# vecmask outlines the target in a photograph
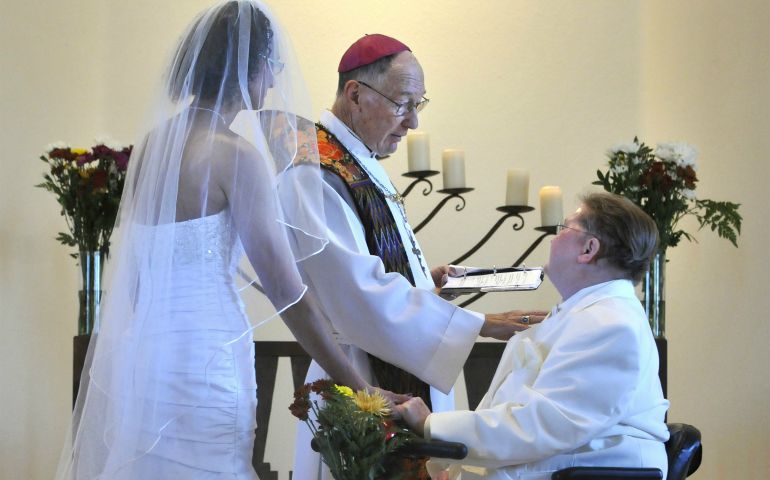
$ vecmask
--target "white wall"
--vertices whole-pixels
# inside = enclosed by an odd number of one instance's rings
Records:
[[[709,232],[699,232],[697,244],[684,244],[669,252],[668,283],[670,421],[691,422],[702,429],[707,450],[697,479],[765,478],[770,470],[767,398],[770,394],[767,312],[768,222],[766,218],[770,108],[770,4],[763,0],[716,1],[494,0],[483,2],[393,0],[389,2],[287,0],[273,3],[276,12],[292,34],[318,111],[330,105],[336,85],[335,67],[343,50],[362,33],[385,32],[410,44],[425,68],[430,105],[421,116],[421,129],[430,133],[434,168],[440,167],[440,149],[452,146],[466,148],[468,185],[475,188],[463,213],[445,209],[418,236],[432,264],[449,261],[468,249],[499,217],[494,208],[504,202],[506,168],[526,168],[532,172],[530,202],[536,203],[536,189],[545,184],[560,184],[565,194],[565,211],[575,208],[577,195],[589,187],[609,145],[639,136],[650,143],[684,139],[700,148],[699,195],[743,203],[744,229],[738,250]],[[77,278],[74,263],[52,237],[65,226],[52,195],[31,186],[39,182],[45,165],[36,159],[46,144],[59,139],[86,146],[105,132],[128,143],[138,134],[150,92],[168,52],[181,29],[208,1],[82,0],[64,3],[32,1],[5,6],[0,22],[0,142],[4,151],[0,181],[0,343],[2,415],[0,419],[0,479],[50,479],[67,424],[71,378],[71,337],[75,332]],[[523,231],[513,233],[509,222],[469,263],[509,264],[536,236],[539,212],[532,212]],[[559,300],[554,289],[546,284],[537,293],[489,295],[473,307],[486,311],[549,306]],[[407,200],[413,224],[422,219],[438,200],[436,193],[423,199],[416,190]],[[397,185],[404,187],[405,149],[384,163]],[[290,338],[277,323],[257,333],[266,340]],[[285,449],[270,448],[267,458],[285,469]],[[542,263],[547,255],[547,242],[532,255],[530,263]],[[270,437],[274,447],[286,440],[279,431]],[[278,385],[289,404],[288,380]]]
[[[3,5],[0,21],[0,159],[0,327],[0,383],[2,390],[0,394],[0,479],[43,479],[51,477],[66,423],[66,408],[71,402],[71,338],[74,332],[76,281],[74,260],[51,239],[64,225],[53,196],[32,186],[40,182],[44,164],[37,159],[45,145],[58,139],[85,142],[102,128],[101,118],[104,112],[103,85],[99,72],[103,61],[100,6],[98,1],[84,1],[75,5],[34,1]]]
[[[701,428],[706,442],[703,477],[717,479],[770,478],[770,407],[770,351],[767,347],[768,277],[769,258],[767,244],[770,225],[767,215],[768,200],[770,133],[770,5],[763,0],[730,3],[689,1],[645,4],[642,37],[644,70],[642,132],[650,138],[686,139],[700,148],[699,192],[708,197],[742,203],[744,227],[738,250],[708,232],[698,233],[699,244],[679,246],[671,252],[668,273],[670,373],[671,420],[691,422]]]

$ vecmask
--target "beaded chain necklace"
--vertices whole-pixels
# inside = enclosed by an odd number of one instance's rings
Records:
[[[371,173],[365,165],[361,161],[357,161],[362,170],[368,175],[377,189],[388,199],[395,203],[398,207],[397,209],[405,227],[406,232],[412,246],[411,251],[417,258],[423,272],[428,272],[424,264],[421,250],[418,248],[417,243],[406,216],[404,202],[404,197],[398,191],[390,180],[392,191],[382,184],[376,176]]]

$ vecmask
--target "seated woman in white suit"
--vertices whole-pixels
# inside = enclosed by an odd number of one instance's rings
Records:
[[[432,414],[418,397],[396,408],[414,429],[432,439],[461,442],[468,446],[469,454],[461,463],[433,460],[430,469],[435,478],[455,478],[462,470],[462,479],[549,479],[553,471],[576,465],[657,468],[668,471],[664,442],[669,438],[664,418],[669,403],[663,396],[658,374],[658,358],[655,343],[639,300],[635,297],[634,284],[640,280],[657,248],[657,226],[642,210],[623,197],[604,193],[586,195],[580,208],[560,225],[553,241],[546,271],[563,300],[542,323],[511,338],[487,393],[475,411],[458,411]]]

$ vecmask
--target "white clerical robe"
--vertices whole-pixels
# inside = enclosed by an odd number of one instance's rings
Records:
[[[431,385],[431,401],[436,411],[446,411],[454,408],[452,387],[458,376],[483,324],[483,315],[460,308],[440,298],[433,292],[434,284],[424,256],[413,251],[412,238],[419,251],[414,234],[397,204],[390,199],[386,200],[403,241],[417,289],[403,276],[394,272],[386,273],[381,259],[369,253],[364,230],[346,186],[336,175],[326,172],[327,183],[324,193],[324,207],[330,242],[321,253],[303,261],[302,266],[307,283],[317,294],[324,310],[332,322],[339,342],[353,363],[367,380],[373,380],[366,351],[409,372]],[[393,187],[385,171],[360,139],[330,112],[326,110],[321,117],[321,122],[350,152],[376,180],[376,184],[394,193]],[[293,478],[305,480],[331,477],[317,454],[310,449],[310,431],[301,421],[298,425]],[[312,381],[328,375],[313,361],[308,372],[307,381]]]
[[[460,411],[431,414],[426,422],[426,431],[430,438],[465,443],[470,450],[462,468],[438,459],[431,461],[430,472],[449,466],[454,474],[462,470],[462,479],[549,479],[553,471],[572,466],[613,466],[661,468],[666,476],[667,460],[664,443],[669,438],[664,418],[669,403],[663,397],[658,374],[658,354],[646,317],[630,281],[616,280],[584,288],[565,301],[542,323],[515,335],[509,342],[487,393],[475,411]]]

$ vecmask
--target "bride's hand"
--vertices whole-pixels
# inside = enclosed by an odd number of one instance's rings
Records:
[[[386,399],[391,412],[391,417],[395,419],[400,419],[401,417],[397,411],[396,406],[401,404],[411,399],[413,397],[409,394],[399,394],[377,387],[369,386],[366,390],[370,393],[378,393]]]

